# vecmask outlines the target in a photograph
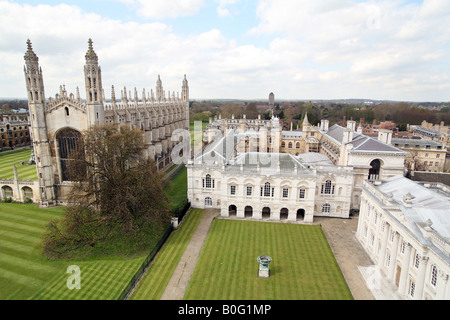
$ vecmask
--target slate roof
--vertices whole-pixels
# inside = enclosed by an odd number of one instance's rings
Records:
[[[425,225],[430,218],[432,223],[431,227],[443,238],[448,242],[450,241],[450,192],[441,189],[427,188],[421,183],[416,182],[402,176],[397,176],[383,181],[381,185],[376,188],[386,194],[392,194],[392,198],[399,206],[404,216],[408,222],[408,229],[413,232],[416,238],[422,243],[432,246],[431,241],[424,238],[417,225]],[[409,207],[404,205],[403,198],[408,193],[412,195],[411,206]]]
[[[353,132],[353,140],[348,143],[353,145],[351,152],[388,152],[399,153],[403,154],[403,151],[390,145],[384,143],[374,138],[355,132]],[[345,128],[336,124],[329,128],[328,132],[323,134],[330,137],[334,140],[340,145],[342,145],[343,136]]]

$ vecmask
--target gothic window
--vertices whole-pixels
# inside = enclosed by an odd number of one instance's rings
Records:
[[[289,142],[288,147],[290,150],[292,147],[292,142]]]
[[[61,130],[57,135],[57,139],[59,146],[59,153],[62,173],[61,171],[63,181],[71,180],[70,179],[72,175],[69,171],[69,167],[70,161],[79,160],[83,155],[82,134],[78,131],[70,128],[66,128]]]
[[[65,109],[65,115],[68,116],[69,116],[69,108],[67,107],[63,108]]]
[[[296,144],[296,149],[300,149],[300,144],[298,141]]]
[[[281,145],[282,148],[285,148],[285,142],[283,141]]]

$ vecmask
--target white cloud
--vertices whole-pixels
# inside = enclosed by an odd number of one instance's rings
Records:
[[[25,87],[22,70],[26,39],[30,38],[43,70],[47,97],[55,95],[62,83],[73,93],[78,85],[83,96],[83,75],[84,55],[87,49],[87,39],[91,37],[102,68],[105,93],[109,98],[111,85],[118,89],[124,86],[132,90],[135,85],[140,93],[143,87],[148,91],[154,87],[157,75],[161,74],[165,90],[180,91],[182,76],[187,74],[191,89],[191,98],[263,98],[273,91],[277,97],[311,99],[361,97],[366,98],[422,100],[449,100],[449,82],[450,6],[443,2],[426,0],[423,6],[399,0],[391,1],[386,0],[361,2],[346,0],[327,1],[327,5],[311,0],[260,0],[257,13],[260,21],[246,36],[234,39],[224,34],[231,34],[213,26],[194,32],[186,32],[189,36],[177,34],[170,25],[163,23],[149,23],[127,22],[106,18],[98,14],[87,13],[74,5],[24,5],[0,0],[0,68],[5,76],[0,85],[0,96],[25,96]],[[217,0],[214,4],[233,14],[245,4],[238,0]],[[172,2],[168,1],[163,11],[158,5],[159,1],[149,1],[160,18],[166,15]],[[184,1],[180,5],[191,3],[192,13],[199,9],[204,1]],[[245,41],[263,38],[267,42],[262,45]],[[119,0],[129,1],[136,11],[141,4],[136,0]]]
[[[147,18],[159,19],[166,18],[174,18],[182,16],[187,16],[196,14],[204,5],[204,0],[134,0],[118,0],[131,6],[135,10],[137,14]]]

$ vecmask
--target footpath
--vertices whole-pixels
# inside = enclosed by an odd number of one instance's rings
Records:
[[[160,300],[182,300],[188,284],[195,267],[207,235],[211,226],[212,222],[216,216],[218,216],[218,210],[206,210],[196,229],[179,262]]]

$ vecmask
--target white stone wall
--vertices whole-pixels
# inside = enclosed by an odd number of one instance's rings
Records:
[[[405,226],[409,223],[402,216],[401,211],[386,204],[386,196],[377,191],[375,187],[366,182],[362,192],[361,205],[356,237],[374,262],[380,269],[383,276],[387,278],[397,289],[399,294],[408,299],[427,299],[450,300],[450,286],[449,282],[450,266],[434,250],[420,243]],[[435,285],[432,283],[433,267],[437,268]],[[416,254],[420,257],[416,265]],[[414,293],[410,292],[414,286]]]

